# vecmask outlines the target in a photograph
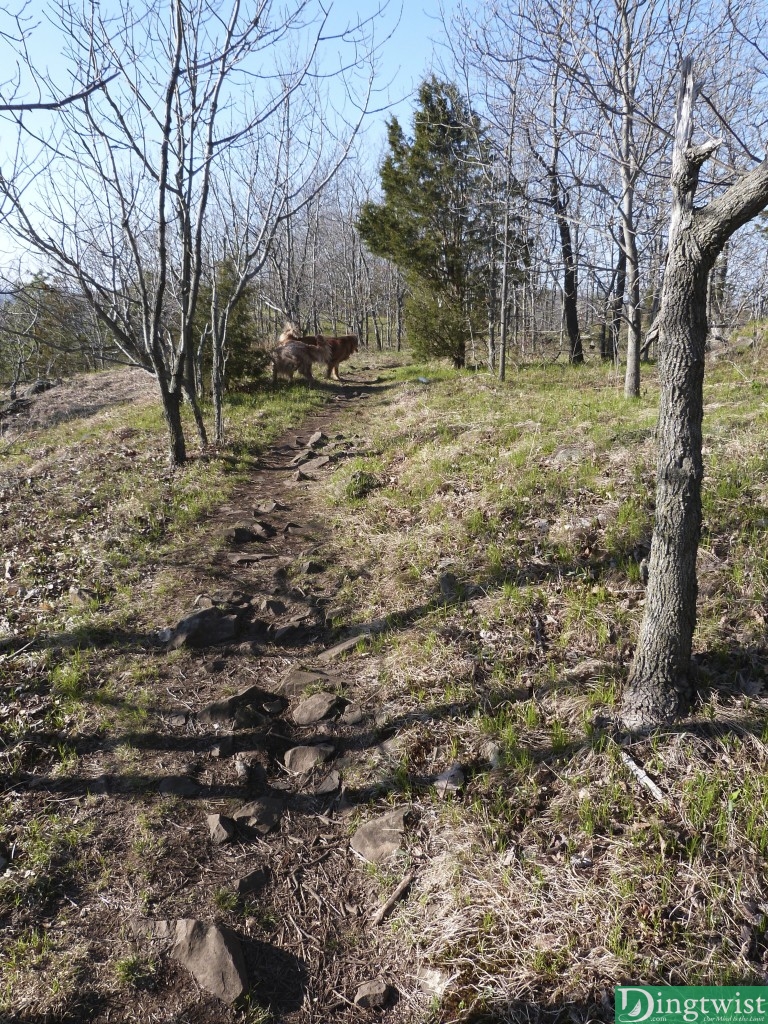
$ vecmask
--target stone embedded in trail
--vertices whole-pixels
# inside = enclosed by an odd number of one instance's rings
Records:
[[[407,807],[395,809],[365,823],[356,832],[350,841],[350,847],[364,859],[373,864],[380,864],[394,854],[400,847],[403,834],[405,830],[405,817],[408,811]]]
[[[171,957],[181,963],[194,977],[201,988],[230,1005],[238,1001],[248,990],[249,986],[245,960],[240,942],[236,934],[228,928],[205,923],[195,919],[182,919],[175,922],[173,945],[170,951]]]
[[[310,449],[306,448],[301,451],[291,460],[290,465],[296,468],[314,457],[314,452]]]
[[[216,743],[212,745],[209,751],[210,756],[217,759],[230,757],[234,750],[234,736],[231,734],[222,734]]]
[[[269,871],[265,868],[257,868],[246,875],[242,876],[235,881],[234,888],[239,895],[246,895],[254,892],[264,887],[267,883],[269,879]]]
[[[306,575],[321,573],[325,567],[322,561],[315,559],[309,559],[300,563],[297,566],[299,573]]]
[[[257,606],[260,611],[265,612],[273,616],[281,615],[288,609],[284,602],[273,597],[264,597],[258,601]]]
[[[274,694],[264,690],[256,684],[238,694],[212,703],[200,711],[197,716],[197,721],[204,725],[221,725],[245,727],[259,722],[246,721],[249,717],[258,719],[258,708],[263,707],[265,702],[274,700]]]
[[[201,786],[192,779],[187,776],[168,776],[161,780],[158,788],[159,794],[183,797],[192,797],[197,795],[200,791]]]
[[[342,724],[350,726],[360,724],[364,718],[363,713],[359,706],[353,703],[349,703],[339,718]]]
[[[354,1003],[359,1006],[365,1009],[379,1009],[385,1006],[389,998],[392,989],[381,978],[369,980],[360,985],[354,997]]]
[[[262,537],[254,522],[240,522],[226,529],[224,536],[226,540],[232,543],[248,543],[262,539]]]
[[[229,841],[235,835],[235,824],[233,820],[227,817],[217,813],[208,814],[206,818],[212,842],[216,845],[221,845]]]
[[[333,661],[348,651],[353,649],[360,643],[366,639],[366,635],[362,635],[349,638],[327,649],[318,656],[318,660],[322,662]]]
[[[259,553],[242,553],[230,554],[228,557],[229,562],[235,565],[252,563],[279,558],[277,552],[261,552]]]
[[[302,774],[309,771],[318,764],[323,763],[333,756],[334,748],[331,744],[302,745],[291,749],[285,753],[284,759],[285,767],[293,774]]]
[[[216,607],[202,609],[182,619],[170,633],[167,643],[168,650],[174,650],[186,644],[199,647],[226,642],[236,635],[239,625],[239,615],[232,613],[228,613]]]
[[[463,787],[465,779],[461,765],[456,763],[437,776],[434,783],[438,796],[442,799],[457,795]]]
[[[309,686],[318,683],[322,685],[332,685],[333,680],[326,673],[299,669],[291,669],[281,680],[278,689],[279,693],[289,696],[295,696],[300,694]]]
[[[276,511],[286,511],[288,507],[275,500],[269,499],[263,502],[257,507],[256,512],[259,514],[268,515]]]
[[[302,470],[306,473],[312,473],[317,472],[330,464],[332,460],[331,460],[330,456],[324,455],[323,456],[319,456],[303,463]]]
[[[293,720],[297,725],[304,726],[315,724],[330,715],[338,703],[339,698],[335,694],[322,691],[312,695],[301,702],[294,710],[292,714]]]
[[[232,816],[238,824],[252,829],[263,837],[278,824],[283,813],[283,805],[282,800],[276,800],[272,797],[263,796],[238,808]]]
[[[337,792],[340,786],[341,778],[338,771],[333,770],[323,779],[316,785],[312,791],[314,795],[319,796],[328,795]]]
[[[317,448],[328,442],[328,437],[320,430],[318,430],[310,437],[307,443],[309,448]]]

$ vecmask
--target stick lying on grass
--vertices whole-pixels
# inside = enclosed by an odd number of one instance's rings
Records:
[[[372,925],[379,925],[391,911],[395,904],[412,882],[415,876],[414,870],[408,872],[398,885],[389,898],[376,912],[372,918]]]

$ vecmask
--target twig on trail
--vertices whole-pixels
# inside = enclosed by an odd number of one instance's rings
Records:
[[[667,804],[667,799],[661,790],[641,767],[624,751],[620,751],[620,756],[622,761],[639,782],[649,791],[656,800],[665,805]]]
[[[376,912],[370,922],[374,925],[379,925],[391,911],[395,904],[415,878],[415,871],[411,870],[406,875],[401,881],[388,899]]]

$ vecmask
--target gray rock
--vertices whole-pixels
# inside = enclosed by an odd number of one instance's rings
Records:
[[[287,696],[295,696],[301,694],[308,686],[318,683],[324,685],[333,682],[326,673],[320,672],[307,671],[299,669],[291,669],[282,679],[278,688],[279,692]]]
[[[269,879],[269,871],[265,868],[258,868],[237,879],[234,886],[235,891],[240,895],[247,895],[256,891],[264,887]]]
[[[313,448],[321,447],[323,445],[328,442],[328,438],[322,431],[318,430],[310,437],[307,443],[308,447]]]
[[[260,539],[260,535],[255,528],[255,524],[251,522],[240,522],[228,528],[225,532],[225,539],[233,543],[248,543]]]
[[[158,788],[159,794],[183,797],[192,797],[198,794],[200,790],[199,784],[187,776],[170,776],[162,779],[159,784]]]
[[[257,513],[267,515],[277,511],[284,511],[287,507],[279,502],[271,499],[260,504],[257,508]]]
[[[244,955],[237,935],[228,928],[205,923],[195,919],[182,919],[175,922],[174,941],[169,955],[184,966],[193,975],[200,987],[229,1005],[236,1003],[248,990],[249,986]]]
[[[211,841],[216,845],[221,845],[229,841],[235,835],[235,824],[233,820],[227,817],[217,813],[207,815],[206,819],[209,829]]]
[[[408,809],[404,807],[395,809],[365,823],[356,832],[350,841],[350,847],[364,859],[373,864],[379,864],[391,857],[400,847],[405,827],[405,819]]]
[[[315,724],[330,715],[338,703],[338,697],[334,694],[322,691],[312,695],[301,702],[294,710],[292,714],[293,720],[297,725],[304,726]]]
[[[303,463],[303,471],[311,473],[316,472],[327,466],[331,463],[331,458],[325,455],[314,458]]]
[[[291,461],[290,466],[297,467],[305,463],[314,457],[314,453],[310,449],[306,448],[298,453]]]
[[[365,1009],[379,1009],[385,1006],[389,998],[391,991],[391,987],[380,978],[367,981],[360,985],[354,997],[354,1003],[359,1006]]]
[[[275,827],[279,822],[283,812],[283,805],[281,801],[270,797],[261,797],[242,806],[234,812],[233,817],[237,823],[252,829],[261,835],[265,835]]]
[[[174,936],[174,922],[163,919],[151,919],[136,917],[130,917],[127,922],[128,931],[135,937],[140,938],[155,939],[161,941],[171,941]]]
[[[335,660],[345,653],[355,648],[364,640],[364,636],[355,636],[347,639],[322,652],[318,657],[318,661],[326,662]]]
[[[286,769],[293,774],[302,774],[309,771],[318,764],[323,763],[333,756],[334,748],[331,744],[301,745],[286,751],[284,761]]]
[[[351,702],[344,710],[340,717],[340,721],[345,725],[350,726],[360,724],[363,720],[364,716],[362,711],[359,706]]]
[[[168,650],[174,650],[184,645],[197,646],[206,646],[226,642],[236,635],[240,619],[237,614],[227,613],[216,607],[202,609],[182,619],[172,631],[168,643]]]
[[[210,755],[215,758],[222,758],[231,756],[234,749],[234,736],[225,734],[220,737],[217,743],[210,748]]]
[[[318,796],[331,794],[337,792],[340,786],[341,778],[338,771],[333,770],[314,788],[313,793]]]
[[[197,714],[197,719],[200,724],[207,725],[233,725],[239,713],[248,710],[253,710],[263,705],[264,701],[270,699],[272,695],[255,684],[240,693],[209,704]]]
[[[465,780],[463,771],[460,764],[454,764],[436,777],[435,784],[435,788],[440,798],[445,799],[458,794],[462,788]]]
[[[324,564],[320,561],[316,559],[308,559],[298,564],[298,571],[303,574],[307,575],[312,574],[316,574],[322,572],[324,568]]]

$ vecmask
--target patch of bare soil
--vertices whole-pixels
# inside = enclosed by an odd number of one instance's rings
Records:
[[[27,869],[39,872],[39,891],[2,917],[7,950],[34,947],[37,971],[19,954],[14,970],[13,1021],[170,1022],[220,1024],[241,1019],[303,1024],[384,1019],[396,1024],[426,1020],[429,998],[387,927],[382,894],[408,891],[403,835],[389,823],[378,840],[392,843],[389,857],[375,867],[365,861],[379,856],[354,838],[359,826],[399,807],[404,830],[418,835],[419,815],[383,769],[379,786],[360,788],[348,783],[357,763],[385,756],[367,636],[339,627],[335,596],[337,567],[329,562],[325,520],[312,492],[330,465],[357,454],[359,439],[340,435],[333,425],[340,405],[376,399],[377,383],[370,380],[339,388],[325,411],[277,442],[229,504],[207,522],[182,564],[160,570],[166,584],[172,575],[172,606],[189,610],[180,623],[174,611],[155,633],[91,638],[97,653],[88,670],[93,702],[101,709],[84,723],[64,720],[54,731],[43,717],[6,754],[0,786],[6,806],[0,849],[3,870],[16,871],[14,843],[19,824],[35,814],[54,815],[60,827],[49,858],[36,865],[26,853]],[[158,938],[158,923],[195,919],[230,930],[243,956],[250,990],[244,1005],[228,1005],[180,963],[170,942]],[[36,396],[26,419],[30,427],[74,415],[92,415],[108,402],[145,398],[150,378],[120,370],[89,392],[79,381]],[[30,718],[52,697],[43,668],[17,699],[28,701]],[[53,654],[69,641],[63,636],[50,641]],[[373,997],[360,995],[360,986],[373,981]]]
[[[116,404],[157,401],[157,386],[153,376],[141,369],[121,367],[97,374],[85,374],[55,382],[45,382],[44,389],[22,388],[14,403],[10,401],[0,406],[0,440],[13,441],[24,431],[44,428],[70,419],[92,417]]]

